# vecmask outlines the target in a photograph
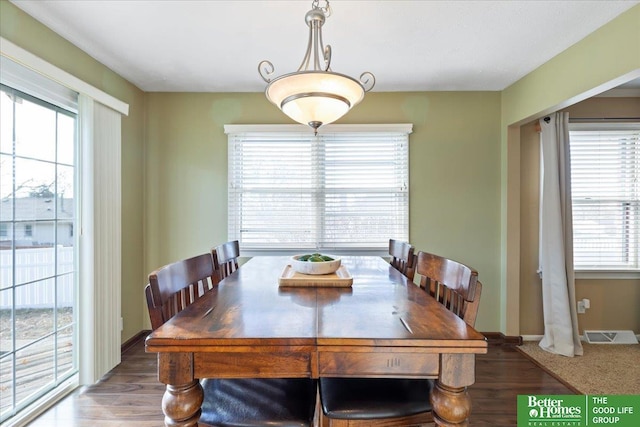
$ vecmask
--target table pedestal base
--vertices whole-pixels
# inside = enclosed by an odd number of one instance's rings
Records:
[[[469,425],[468,420],[471,410],[471,401],[467,391],[466,387],[457,388],[445,386],[437,382],[433,390],[432,389],[431,401],[434,419],[436,426],[447,427],[465,427]]]
[[[201,414],[201,407],[204,396],[203,390],[198,380],[195,380],[187,384],[178,386],[167,385],[162,402],[162,408],[165,415],[165,426],[170,427],[196,427]]]

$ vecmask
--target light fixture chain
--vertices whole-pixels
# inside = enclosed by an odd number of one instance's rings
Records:
[[[331,15],[332,11],[328,0],[324,0],[324,6],[320,8],[320,1],[318,0],[313,0],[312,3],[312,8],[317,9],[319,9],[324,13],[326,18],[327,18]]]

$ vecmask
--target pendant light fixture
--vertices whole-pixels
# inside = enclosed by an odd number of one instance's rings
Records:
[[[285,74],[272,80],[274,65],[266,60],[259,63],[258,70],[261,76],[268,84],[265,91],[267,99],[279,108],[288,116],[297,122],[311,126],[316,134],[320,126],[334,122],[344,115],[364,98],[364,94],[372,89],[375,84],[375,76],[369,72],[363,72],[358,80],[343,74],[333,72],[330,68],[331,56],[331,46],[323,46],[322,26],[331,13],[328,0],[321,8],[318,0],[313,0],[311,10],[304,16],[309,29],[309,36],[306,52],[301,64],[296,72]]]

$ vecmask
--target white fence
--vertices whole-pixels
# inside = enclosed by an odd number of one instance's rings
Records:
[[[55,247],[20,249],[15,250],[15,283],[12,269],[13,263],[13,252],[9,250],[0,250],[0,309],[10,308],[15,297],[15,308],[50,308],[54,307],[57,292],[57,307],[64,307],[73,306],[74,298],[74,265],[73,261],[74,247]],[[58,268],[56,273],[56,251]],[[10,287],[16,284],[12,292]],[[57,273],[59,277],[52,277]]]

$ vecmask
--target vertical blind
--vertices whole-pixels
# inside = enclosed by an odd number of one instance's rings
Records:
[[[587,270],[640,270],[640,123],[571,123],[570,127],[571,173],[574,238],[574,263],[576,269]]]
[[[229,173],[228,204],[229,238],[239,240],[244,251],[253,252],[269,251],[282,252],[314,249],[326,251],[352,253],[388,250],[389,238],[408,240],[408,132],[405,125],[395,130],[370,130],[372,126],[363,126],[360,130],[340,131],[340,125],[335,125],[316,136],[307,130],[299,131],[287,131],[281,126],[273,131],[255,131],[229,132]]]

